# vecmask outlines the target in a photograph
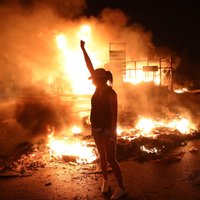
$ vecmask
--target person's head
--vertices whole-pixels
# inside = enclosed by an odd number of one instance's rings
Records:
[[[111,86],[113,82],[113,77],[111,72],[109,71],[107,71],[103,68],[97,68],[99,69],[95,69],[93,73],[89,79],[92,79],[92,81],[95,86],[99,86],[102,85],[107,84],[108,80]]]

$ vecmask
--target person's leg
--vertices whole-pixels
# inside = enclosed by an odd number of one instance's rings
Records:
[[[125,195],[125,193],[123,181],[120,167],[118,162],[116,158],[116,139],[111,138],[109,137],[105,137],[106,153],[108,161],[110,164],[113,170],[115,176],[117,180],[118,186],[111,197],[111,199],[115,200],[120,198]]]
[[[103,179],[102,187],[101,188],[101,192],[103,193],[107,193],[109,190],[109,185],[107,169],[107,164],[109,163],[107,163],[105,147],[104,140],[101,133],[100,135],[96,134],[98,135],[93,135],[94,140],[96,144],[97,149],[99,154],[101,167],[102,171]]]
[[[93,136],[94,140],[99,154],[101,167],[102,171],[102,173],[104,180],[107,180],[108,178],[107,167],[107,163],[106,154],[104,140],[102,136],[102,134],[96,135],[98,134],[94,135]]]
[[[119,164],[116,158],[116,140],[111,138],[108,137],[110,136],[105,136],[104,138],[106,149],[106,151],[107,159],[113,170],[115,176],[117,180],[118,186],[122,189],[124,189],[124,187],[121,171]]]

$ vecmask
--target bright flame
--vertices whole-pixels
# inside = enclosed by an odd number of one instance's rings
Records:
[[[120,127],[117,131],[118,137],[131,141],[141,136],[148,137],[156,138],[160,129],[155,128],[169,128],[173,130],[177,130],[183,134],[189,134],[196,129],[195,125],[186,118],[179,117],[178,119],[174,119],[169,121],[156,121],[152,119],[140,117],[140,118],[134,129],[133,128],[129,129],[124,129]],[[49,130],[49,132],[53,132],[49,136],[49,141],[47,145],[50,149],[50,154],[54,156],[58,156],[62,159],[62,156],[74,156],[77,163],[90,163],[97,159],[95,152],[95,147],[88,146],[88,142],[81,140],[76,137],[70,139],[66,137],[64,138],[55,138],[53,134],[55,130]],[[155,148],[149,148],[145,146],[141,146],[140,149],[148,153],[158,153],[159,150]],[[73,126],[71,130],[73,134],[77,134],[81,133],[81,128],[77,126]]]
[[[59,34],[56,38],[57,46],[59,49],[64,51],[67,50],[67,40],[64,34],[63,33]]]
[[[49,141],[47,145],[50,149],[50,154],[52,155],[59,156],[61,159],[63,155],[64,156],[73,156],[76,158],[76,162],[79,163],[90,163],[96,160],[96,156],[94,152],[94,148],[90,147],[88,147],[86,142],[78,140],[71,140],[68,138],[57,139],[52,135],[54,134],[51,134],[47,137],[49,137]]]
[[[177,93],[183,93],[188,91],[188,89],[186,88],[183,88],[179,89],[175,89],[174,92]]]
[[[135,63],[131,65],[131,63],[127,63],[126,69],[125,73],[123,77],[124,82],[129,82],[133,84],[138,84],[144,82],[153,82],[156,84],[154,85],[159,85],[161,80],[160,79],[160,71],[151,71],[147,72],[143,71],[143,66],[147,66],[148,65],[148,61],[141,61],[137,63],[137,67]]]
[[[172,131],[177,130],[182,134],[191,134],[194,130],[198,129],[197,128],[194,123],[185,118],[181,117],[175,119],[169,120],[163,120],[157,121],[150,118],[148,118],[140,117],[136,125],[132,128],[122,127],[118,127],[117,132],[118,137],[122,138],[123,139],[128,140],[130,141],[142,136],[145,137],[157,138],[158,134],[162,134],[162,131],[160,133],[160,127],[161,129],[164,128],[171,129]],[[163,132],[166,133],[166,131]]]
[[[191,128],[195,128],[194,125],[193,125],[185,118],[180,118],[182,119],[174,120],[172,121],[167,124],[167,127],[179,130],[182,134],[187,134],[190,130]]]
[[[78,38],[82,40],[87,42],[90,41],[91,37],[91,27],[88,25],[83,25],[80,27],[80,31],[78,33]]]
[[[151,136],[149,135],[151,131],[154,127],[154,123],[152,119],[142,118],[141,118],[138,123],[137,122],[136,128],[141,130],[142,134],[140,135],[147,136]]]
[[[59,49],[60,53],[60,57],[59,59],[64,71],[65,76],[66,74],[66,79],[69,80],[70,84],[71,84],[71,88],[74,94],[92,94],[94,90],[94,86],[92,84],[90,80],[88,80],[89,74],[89,72],[84,63],[82,60],[77,58],[77,56],[79,56],[77,52],[81,53],[80,52],[80,50],[75,50],[74,47],[70,47],[70,42],[68,45],[68,41],[65,35],[66,34],[61,33],[57,35],[56,34],[55,41],[56,39],[57,48]]]
[[[178,130],[180,133],[185,134],[190,134],[191,132],[191,130],[196,130],[196,128],[195,124],[194,124],[187,119],[185,118],[179,117],[181,118],[171,120],[169,121],[155,121],[152,119],[146,118],[142,118],[142,116],[136,125],[136,129],[139,129],[140,131],[141,132],[137,135],[140,136],[151,137],[155,137],[158,135],[154,134],[153,129],[160,127],[164,127],[169,128],[174,130]]]
[[[158,149],[154,148],[156,147],[152,148],[148,148],[143,145],[141,147],[140,145],[140,150],[148,153],[158,153]]]
[[[72,128],[72,133],[75,134],[80,134],[82,130],[81,129],[80,127],[74,125]]]
[[[117,130],[117,135],[120,136],[123,132],[124,130],[122,128],[118,127]]]

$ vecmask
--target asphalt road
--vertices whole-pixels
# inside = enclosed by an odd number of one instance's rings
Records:
[[[136,161],[131,160],[120,162],[121,167],[127,193],[122,199],[126,200],[130,199],[141,200],[196,200],[200,199],[200,140],[194,140],[189,142],[185,146],[179,147],[169,154],[171,156],[181,152],[182,152],[182,159],[174,161],[161,162],[155,161],[149,161],[141,163]],[[101,178],[100,169],[98,164],[91,164],[77,165],[70,163],[67,164],[62,162],[55,163],[55,161],[44,168],[29,172],[33,175],[25,177],[0,177],[0,199],[5,200],[63,200],[67,199],[71,200],[84,199],[95,199],[100,200],[109,198],[116,185],[112,171],[110,171],[111,192],[107,196],[102,196],[100,193]]]

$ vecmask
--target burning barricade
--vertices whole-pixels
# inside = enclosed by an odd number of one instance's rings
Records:
[[[27,176],[37,169],[59,164],[70,164],[74,163],[75,165],[90,164],[96,164],[98,159],[96,147],[90,132],[90,125],[88,117],[84,117],[84,123],[75,125],[77,124],[68,123],[68,127],[61,126],[64,119],[68,116],[68,121],[72,120],[69,110],[58,123],[53,123],[59,114],[52,109],[52,104],[48,104],[45,100],[45,105],[43,102],[38,108],[38,104],[25,104],[25,107],[19,107],[18,110],[17,120],[2,124],[12,127],[12,123],[16,123],[20,129],[34,135],[34,131],[37,130],[37,134],[42,134],[39,132],[44,132],[41,140],[32,140],[32,142],[24,142],[17,146],[18,150],[13,152],[12,156],[7,159],[0,157],[1,161],[0,170],[4,177],[4,172],[9,170],[13,172],[11,176]],[[129,159],[141,162],[152,160],[161,161],[166,161],[166,155],[175,148],[180,146],[187,145],[187,141],[194,139],[199,139],[199,131],[197,126],[189,119],[185,117],[177,116],[163,119],[159,118],[146,118],[142,116],[132,120],[132,114],[125,114],[124,116],[120,116],[117,133],[118,133],[117,148],[117,156],[120,161]],[[180,153],[171,157],[167,157],[167,161],[180,161],[184,154]],[[40,120],[34,121],[35,118]],[[60,109],[61,113],[64,109]],[[26,121],[28,117],[30,121]],[[59,106],[58,101],[56,106]],[[63,103],[60,108],[63,108]],[[41,108],[43,112],[40,112]],[[34,117],[30,119],[30,116]],[[23,114],[24,111],[26,115]]]
[[[181,118],[170,121],[168,123],[163,121],[162,122],[154,121],[150,119],[141,118],[138,122],[137,127],[130,129],[119,129],[118,132],[117,151],[117,155],[120,160],[131,159],[141,161],[154,160],[163,158],[163,156],[175,147],[185,145],[187,141],[199,137],[199,133],[195,130],[195,126],[186,119],[185,118]],[[46,145],[42,144],[37,146],[37,148],[32,147],[31,151],[27,154],[22,156],[12,167],[17,171],[22,171],[26,168],[30,168],[43,167],[50,161],[59,161],[61,160],[66,163],[69,162],[73,162],[81,164],[86,163],[94,163],[98,158],[93,140],[90,135],[84,136],[82,134],[82,130],[77,127],[73,127],[71,136],[54,136],[54,129],[49,129],[49,133],[48,138]]]

